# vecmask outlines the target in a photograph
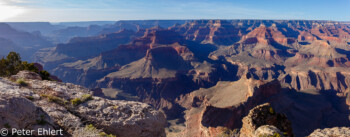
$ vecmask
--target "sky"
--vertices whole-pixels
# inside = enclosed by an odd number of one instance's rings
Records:
[[[346,21],[350,21],[350,0],[262,0],[0,0],[0,22],[34,22],[38,21],[61,22],[84,21],[106,21],[129,20],[167,19],[290,19],[313,20],[323,20]]]

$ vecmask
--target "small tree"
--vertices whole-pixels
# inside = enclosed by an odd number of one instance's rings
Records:
[[[6,74],[6,66],[7,62],[6,59],[2,58],[0,61],[0,76],[5,76]]]
[[[15,52],[10,52],[6,58],[7,66],[6,71],[6,75],[8,76],[16,74],[21,70],[23,70],[22,65],[22,63],[21,58],[19,54]]]
[[[41,72],[39,73],[43,80],[51,80],[50,77],[50,73],[44,70],[41,70],[43,71],[39,71]]]
[[[27,61],[23,61],[25,62],[22,62],[22,66],[23,70],[26,70],[31,71],[37,73],[39,73],[39,69],[36,67],[35,67],[34,63],[28,63]]]
[[[6,58],[2,58],[0,61],[0,75],[1,77],[5,77],[17,74],[19,71],[26,70],[31,71],[37,73],[41,76],[43,80],[51,80],[50,77],[50,73],[44,70],[39,72],[39,69],[33,64],[35,63],[29,63],[25,61],[22,62],[19,54],[15,52],[10,52]]]

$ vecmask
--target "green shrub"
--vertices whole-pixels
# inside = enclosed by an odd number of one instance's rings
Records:
[[[82,103],[81,99],[79,98],[75,98],[71,100],[71,104],[75,106],[76,106]]]
[[[103,137],[117,137],[115,135],[104,133],[106,132],[100,132],[100,136]]]
[[[86,126],[86,129],[93,132],[99,132],[99,134],[101,137],[117,137],[115,135],[104,133],[106,132],[100,132],[101,130],[98,129],[91,124],[90,124]]]
[[[280,137],[282,136],[278,133],[274,133],[273,135],[269,135],[265,134],[259,135],[259,137]]]
[[[0,76],[10,76],[16,74],[23,69],[21,58],[19,54],[15,52],[10,52],[6,58],[2,58],[0,61]]]
[[[34,63],[29,63],[25,61],[22,62],[21,58],[19,54],[15,52],[10,52],[6,58],[2,58],[0,61],[0,76],[3,77],[9,77],[9,76],[17,74],[19,71],[26,70],[31,71],[37,73],[41,76],[43,80],[51,80],[50,77],[50,73],[44,70],[43,70],[39,72],[38,68],[36,67],[35,67]]]
[[[41,115],[39,120],[36,120],[37,124],[41,125],[45,125],[47,122],[47,120],[46,122],[44,118],[46,117],[43,115]]]
[[[288,136],[288,133],[286,132],[283,133],[284,136]]]
[[[8,124],[10,123],[6,123],[5,125],[4,123],[4,127],[10,129],[12,127]]]
[[[0,60],[0,76],[7,76],[7,71],[5,70],[7,70],[6,66],[7,68],[7,60],[3,58]]]
[[[98,129],[91,124],[90,124],[85,127],[89,130],[96,130]]]
[[[40,96],[48,99],[48,101],[56,103],[60,105],[67,105],[68,101],[65,100],[65,99],[58,97],[50,95],[42,94]]]
[[[89,94],[84,94],[81,98],[82,102],[88,101],[89,100],[93,100],[92,96]]]
[[[269,112],[270,114],[274,114],[275,113],[273,108],[271,107],[269,107]]]
[[[39,72],[40,76],[41,76],[42,80],[51,80],[50,75],[50,73],[44,70],[43,70]]]
[[[22,68],[23,70],[27,70],[32,72],[39,73],[39,69],[36,67],[35,67],[34,63],[28,63],[27,61],[23,61],[25,62],[22,62]]]
[[[22,71],[22,63],[21,58],[19,54],[15,52],[10,52],[6,58],[6,74],[8,75],[12,75],[17,74],[21,69]]]
[[[32,101],[34,100],[34,97],[32,96],[26,96],[26,98]]]
[[[232,130],[226,127],[222,127],[222,133],[218,136],[221,137],[231,137],[237,134],[238,134],[239,130],[238,132],[238,129],[236,129]]]
[[[278,133],[274,133],[273,137],[280,137],[282,136]]]
[[[87,101],[92,100],[93,100],[93,97],[89,94],[85,94],[80,98],[75,98],[71,100],[71,104],[75,106],[76,106]]]
[[[18,79],[17,78],[16,83],[22,86],[28,86],[28,84],[22,79]]]

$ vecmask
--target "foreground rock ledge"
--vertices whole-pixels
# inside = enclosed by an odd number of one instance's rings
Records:
[[[243,125],[240,131],[240,137],[249,137],[272,136],[276,135],[281,136],[286,136],[290,137],[294,136],[292,130],[291,124],[290,122],[285,115],[276,113],[269,103],[265,103],[254,108],[249,112],[248,116],[244,117],[242,121]]]
[[[14,76],[9,80],[5,78],[0,78],[0,128],[22,128],[32,130],[39,128],[54,129],[64,129],[64,136],[104,136],[110,134],[120,137],[161,137],[165,136],[166,119],[163,113],[156,110],[147,104],[138,102],[113,100],[92,96],[92,91],[80,86],[67,83],[42,80],[38,79],[37,74],[30,72],[20,72],[20,75]]]
[[[350,135],[350,127],[333,127],[335,128],[331,128],[321,129],[323,130],[319,129],[315,130],[314,132],[309,135],[309,137],[349,137]]]

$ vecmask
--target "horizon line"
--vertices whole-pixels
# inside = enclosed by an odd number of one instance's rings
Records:
[[[77,22],[75,23],[84,22],[110,22],[127,21],[187,21],[206,20],[225,20],[229,21],[240,20],[248,20],[267,21],[315,21],[334,22],[350,22],[350,21],[345,21],[329,20],[325,20],[307,19],[129,19],[123,20],[124,19],[120,20],[91,20],[73,21],[62,21],[58,22],[54,21],[0,21],[0,23],[55,23],[53,24],[60,23],[72,23]]]

